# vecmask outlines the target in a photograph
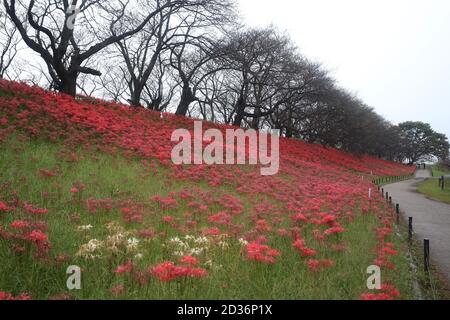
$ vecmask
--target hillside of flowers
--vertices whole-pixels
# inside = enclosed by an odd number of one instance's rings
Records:
[[[173,165],[170,158],[172,147],[171,134],[177,128],[193,129],[193,120],[83,97],[75,99],[18,83],[0,80],[0,300],[27,299],[365,299],[407,299],[411,297],[411,275],[401,239],[396,236],[393,212],[371,182],[376,177],[410,175],[414,168],[366,156],[351,155],[338,150],[282,138],[280,142],[280,172],[273,176],[262,176],[257,167],[245,165]],[[367,290],[367,266],[381,266],[383,286],[378,290]],[[81,271],[81,289],[72,289],[67,285],[68,269],[77,265]],[[230,127],[204,122],[203,127],[224,130]]]

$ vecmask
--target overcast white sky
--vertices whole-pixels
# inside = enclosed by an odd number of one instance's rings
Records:
[[[379,113],[394,123],[410,120],[429,122],[436,131],[444,133],[450,138],[450,0],[444,0],[239,0],[242,15],[246,23],[252,26],[264,26],[272,23],[282,31],[287,31],[305,56],[315,61],[322,62],[343,87],[356,94]]]

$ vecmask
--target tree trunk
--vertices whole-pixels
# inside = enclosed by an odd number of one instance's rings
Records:
[[[141,97],[143,89],[143,87],[139,85],[135,85],[135,89],[131,92],[130,101],[131,106],[136,107],[141,107]]]
[[[188,85],[184,85],[182,91],[180,102],[177,108],[176,115],[179,115],[186,116],[187,113],[189,108],[190,104],[196,100],[196,99],[191,89]]]
[[[254,111],[254,118],[252,120],[252,126],[251,124],[252,129],[257,130],[259,129],[260,122],[259,120],[261,116],[261,111],[260,107],[256,107]]]
[[[58,90],[62,93],[64,93],[69,95],[75,97],[77,92],[77,82],[78,74],[74,73],[73,74],[69,74],[66,78],[61,80],[61,84]]]
[[[240,127],[244,118],[245,105],[244,100],[242,97],[240,97],[237,102],[235,107],[236,113],[235,118],[232,125]]]
[[[290,127],[286,127],[286,133],[285,137],[287,138],[291,138],[293,137],[293,133]]]

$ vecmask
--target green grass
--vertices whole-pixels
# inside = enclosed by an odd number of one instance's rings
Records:
[[[447,179],[445,189],[443,190],[439,187],[437,179],[427,179],[418,186],[418,191],[424,194],[428,197],[434,200],[443,202],[448,203],[450,204],[450,179]]]
[[[346,232],[335,239],[336,243],[345,241],[348,250],[340,253],[321,247],[312,239],[305,238],[319,253],[319,259],[333,259],[336,263],[335,267],[316,273],[309,272],[305,262],[292,248],[291,240],[276,236],[269,245],[283,252],[275,265],[268,265],[247,261],[243,255],[242,245],[234,238],[224,238],[221,244],[208,242],[206,252],[200,256],[210,275],[203,279],[192,279],[170,283],[164,283],[151,279],[146,285],[140,285],[128,276],[120,276],[113,273],[117,266],[141,253],[142,258],[136,261],[136,268],[142,271],[161,262],[175,259],[174,250],[169,244],[170,237],[184,237],[183,233],[162,223],[161,218],[169,214],[181,219],[188,206],[183,202],[177,210],[161,210],[148,200],[152,196],[192,187],[188,182],[171,181],[164,169],[156,165],[151,169],[142,165],[139,161],[81,149],[71,150],[66,146],[16,137],[1,144],[0,163],[0,199],[16,198],[49,209],[49,214],[42,218],[48,223],[48,234],[52,246],[49,259],[38,260],[30,253],[19,255],[12,251],[10,241],[0,238],[0,290],[17,294],[30,293],[34,298],[41,299],[68,294],[75,299],[112,299],[116,297],[109,290],[120,283],[126,289],[118,298],[125,299],[357,299],[361,293],[366,293],[367,267],[373,264],[375,256],[374,248],[377,242],[374,228],[379,225],[378,218],[369,214],[359,214],[352,223],[346,226]],[[115,253],[102,248],[102,257],[92,260],[87,260],[76,255],[82,245],[93,239],[103,241],[113,234],[126,233],[125,239],[135,236],[137,230],[151,228],[166,235],[150,240],[141,240],[136,251],[128,252],[122,247]],[[144,222],[127,224],[121,222],[121,213],[115,208],[90,214],[83,202],[87,199],[106,199],[124,202],[131,200],[141,205],[144,213]],[[382,280],[393,284],[400,290],[403,299],[414,298],[411,290],[413,275],[403,249],[399,254],[393,258],[397,269],[383,272]],[[82,267],[82,290],[68,292],[66,285],[66,268],[72,264]],[[0,225],[6,226],[12,221],[24,217],[24,213],[18,211],[0,216]],[[233,193],[232,188],[224,187],[212,188],[199,182],[196,186],[215,195],[222,192]],[[87,188],[74,197],[69,190],[80,181]],[[122,230],[112,232],[105,227],[112,221],[120,223]],[[58,173],[53,177],[43,177],[39,172],[42,168]],[[401,239],[394,235],[389,240],[404,249]],[[93,225],[92,230],[80,232],[77,228],[84,225]],[[73,163],[68,155],[72,151],[79,159]],[[245,197],[240,195],[242,203],[246,203]],[[199,228],[205,226],[204,222],[200,222]],[[219,206],[211,210],[219,211]]]
[[[443,176],[450,175],[450,169],[446,168],[442,166],[436,165],[437,166],[432,166],[432,176],[435,177],[439,177]]]

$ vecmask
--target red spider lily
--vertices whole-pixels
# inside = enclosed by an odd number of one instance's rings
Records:
[[[201,268],[194,268],[190,266],[176,266],[173,262],[166,262],[156,265],[155,267],[151,268],[150,273],[155,277],[161,281],[165,282],[169,282],[178,278],[197,278],[206,277],[208,274],[206,270]]]
[[[117,274],[131,273],[133,270],[133,265],[132,261],[128,261],[128,262],[122,265],[118,266],[114,272]]]
[[[326,225],[333,226],[333,225],[336,220],[336,216],[331,215],[327,214],[325,214],[321,220],[319,220],[315,219],[316,223],[322,225]]]
[[[365,293],[360,296],[361,301],[362,300],[394,300],[398,298],[400,298],[401,295],[399,291],[393,286],[389,284],[382,284],[381,289],[376,293]]]
[[[122,208],[121,211],[123,214],[127,214],[131,213],[132,210],[130,208],[124,207],[126,208]]]
[[[124,285],[120,284],[119,284],[115,286],[110,289],[111,294],[115,296],[119,296],[123,294],[125,290],[125,289]]]
[[[320,265],[320,261],[315,259],[309,259],[307,262],[308,267],[310,271],[317,271],[319,269]]]
[[[366,293],[361,295],[360,300],[370,301],[379,300],[394,300],[394,298],[389,295],[385,293]]]
[[[395,265],[389,261],[389,255],[394,256],[398,254],[398,251],[394,249],[394,245],[391,243],[385,243],[385,246],[378,250],[377,257],[374,261],[375,265],[387,267],[389,269],[395,269]]]
[[[377,235],[379,242],[384,242],[385,238],[390,235],[391,235],[393,231],[391,227],[386,227],[382,228],[378,228],[377,231],[376,229]]]
[[[322,260],[310,259],[307,261],[307,265],[310,271],[315,272],[320,270],[320,269],[332,267],[334,265],[334,261],[328,259]]]
[[[198,259],[194,257],[190,256],[182,256],[184,257],[180,258],[180,263],[183,264],[190,266],[194,266],[198,264]]]
[[[162,218],[163,222],[167,223],[171,223],[175,221],[174,217],[170,216],[165,216]]]
[[[35,215],[43,215],[48,214],[48,210],[46,209],[38,208],[34,207],[31,205],[27,203],[24,204],[24,209],[29,213]]]
[[[282,228],[277,230],[277,235],[281,237],[285,237],[289,236],[289,231],[286,229]]]
[[[305,241],[301,239],[297,239],[293,244],[293,245],[296,249],[300,251],[302,257],[309,257],[314,256],[316,255],[316,251],[312,249],[306,247],[305,242]]]
[[[314,229],[312,232],[312,234],[314,238],[315,239],[319,241],[321,241],[325,239],[325,235],[318,229]]]
[[[0,291],[0,301],[9,300],[30,300],[32,299],[30,296],[26,295],[13,296],[12,294],[5,292]]]
[[[181,217],[175,214],[164,217],[164,221],[181,233],[202,230],[203,235],[214,236],[225,234],[252,242],[246,247],[247,259],[275,264],[279,252],[266,245],[278,237],[295,239],[292,250],[298,250],[303,257],[313,257],[317,253],[298,240],[303,235],[311,236],[323,250],[343,251],[347,248],[343,243],[334,244],[334,235],[343,233],[347,227],[361,212],[376,215],[380,222],[376,231],[379,240],[375,249],[378,266],[395,267],[389,260],[396,251],[394,247],[386,242],[393,231],[393,214],[388,209],[384,199],[374,197],[369,206],[367,198],[367,189],[375,187],[367,180],[362,180],[359,174],[385,176],[401,175],[413,172],[413,168],[367,156],[359,157],[335,149],[284,138],[280,139],[280,172],[283,176],[261,177],[257,169],[223,166],[173,166],[170,161],[171,135],[174,129],[183,128],[193,131],[193,120],[168,114],[161,121],[160,114],[149,110],[136,110],[120,104],[85,98],[74,99],[17,83],[0,80],[0,92],[14,92],[15,97],[0,96],[0,115],[7,119],[1,123],[11,129],[19,128],[26,136],[47,138],[51,141],[64,140],[71,146],[83,144],[95,145],[99,151],[114,155],[120,151],[127,159],[140,159],[144,170],[142,177],[154,176],[160,165],[164,166],[171,181],[166,183],[169,190],[173,181],[205,182],[210,186],[222,186],[234,189],[229,193],[206,191],[199,188],[189,188],[163,196],[154,196],[155,206],[167,210],[180,208],[178,201],[189,208],[189,212]],[[120,210],[124,222],[142,222],[146,207],[127,201],[118,201],[110,199],[88,199],[85,203],[90,214]],[[45,223],[40,222],[30,223],[25,230],[11,226],[7,230],[0,224],[0,237],[13,240],[12,248],[19,253],[23,250],[22,241],[31,241],[41,246],[43,251],[48,245]],[[180,266],[170,262],[156,266],[153,275],[166,281],[197,274],[201,277],[206,271],[192,266],[187,258],[185,262],[179,261]],[[334,261],[310,259],[307,266],[314,271],[333,266]],[[20,208],[22,201],[9,199],[8,205],[0,200],[0,213],[13,211],[12,206]],[[69,150],[58,154],[59,160],[72,163],[80,161],[78,156]],[[167,231],[159,233],[147,229],[136,232],[141,238],[167,237]],[[133,276],[141,285],[148,280],[147,274],[140,275],[133,269]],[[74,182],[71,192],[80,194],[86,186]],[[229,127],[205,122],[203,126],[224,130]],[[0,128],[0,140],[6,138],[8,129]],[[31,229],[42,233],[33,235],[33,241],[29,237]],[[80,215],[72,215],[72,221],[79,223]]]
[[[204,236],[205,235],[216,236],[221,235],[221,232],[219,228],[213,227],[214,228],[209,228],[203,231]]]
[[[48,178],[56,176],[56,173],[53,172],[49,170],[45,169],[40,169],[39,172],[40,175],[44,177],[48,177]]]
[[[196,209],[202,212],[206,212],[208,210],[208,206],[203,204],[201,204],[197,202],[192,201],[187,204],[188,207],[191,208]]]
[[[146,239],[151,239],[155,237],[156,236],[156,232],[153,230],[147,229],[143,229],[145,230],[141,230],[137,233],[139,237]]]
[[[109,199],[90,199],[86,200],[86,205],[89,212],[89,213],[94,214],[101,210],[108,211],[112,210],[114,207],[114,202],[113,200],[108,198]]]
[[[325,259],[321,261],[321,266],[325,268],[329,268],[333,266],[334,266],[335,262],[333,260],[327,259]]]
[[[228,225],[231,223],[232,219],[231,215],[224,211],[222,211],[214,215],[209,216],[208,218],[208,222],[223,225]]]
[[[184,200],[190,199],[194,197],[193,196],[190,191],[184,190],[183,190],[178,193],[179,198],[183,199]]]
[[[324,231],[324,235],[328,235],[327,236],[334,234],[339,234],[345,232],[345,229],[339,226],[334,226],[336,227],[332,227]]]
[[[121,208],[122,217],[123,221],[127,222],[128,223],[139,223],[139,224],[143,223],[144,219],[143,214],[141,213],[139,208],[137,207],[132,208],[124,207],[125,208]]]
[[[36,250],[35,254],[37,258],[47,258],[50,248],[50,244],[48,240],[48,236],[46,234],[39,230],[34,230],[24,237],[24,239],[29,241],[35,244],[36,248]]]
[[[276,257],[280,255],[280,251],[273,249],[266,245],[263,245],[259,242],[255,241],[246,245],[247,257],[247,259],[272,264],[276,262]]]
[[[54,94],[35,87],[31,88],[26,85],[12,82],[2,81],[0,87],[3,91],[13,92],[31,97],[26,100],[27,110],[16,111],[23,105],[23,99],[19,98],[11,99],[3,96],[0,101],[8,101],[0,106],[9,106],[5,111],[7,115],[16,115],[12,122],[21,121],[21,125],[32,135],[47,134],[54,140],[58,137],[81,135],[77,128],[83,128],[84,137],[94,133],[101,134],[104,140],[110,143],[114,142],[118,146],[137,153],[142,156],[151,155],[164,161],[169,160],[171,150],[162,141],[170,141],[170,132],[173,127],[192,127],[192,120],[172,115],[168,115],[162,122],[159,113],[146,110],[134,110],[122,105],[91,99],[85,99],[82,103],[68,96]],[[321,165],[326,163],[329,168],[339,167],[381,176],[405,174],[412,172],[413,168],[366,156],[362,157],[356,157],[331,148],[307,144],[301,141],[294,141],[287,139],[281,139],[280,144],[283,159],[297,162],[302,165],[308,165],[312,168],[317,164]],[[221,182],[217,175],[211,175],[207,182],[217,184]],[[168,130],[152,130],[157,124],[169,126]],[[143,139],[148,131],[153,132],[152,139]],[[10,121],[3,121],[4,125],[10,125]],[[281,170],[288,170],[283,163]],[[211,127],[209,123],[205,123],[205,127]],[[226,126],[214,126],[223,129]],[[69,132],[64,132],[65,128],[69,128]]]
[[[15,210],[12,208],[7,206],[6,203],[5,203],[1,201],[0,202],[0,212],[9,212]]]
[[[293,246],[299,250],[303,249],[305,246],[305,241],[302,239],[297,239],[293,244]]]
[[[264,244],[269,242],[269,239],[264,235],[259,235],[259,237],[258,235],[254,241],[255,242],[260,244]]]
[[[268,224],[266,220],[262,219],[260,220],[258,220],[256,224],[256,228],[255,229],[259,232],[270,232],[272,229]]]
[[[175,209],[178,207],[178,203],[175,199],[171,198],[166,198],[159,196],[155,196],[151,198],[151,199],[159,203],[162,208],[167,209]]]
[[[308,248],[303,248],[301,251],[301,256],[304,257],[311,257],[316,255],[316,251],[312,249]]]
[[[48,236],[44,233],[39,230],[33,230],[27,237],[27,239],[39,245],[45,244],[48,240]]]
[[[241,200],[231,195],[227,194],[224,194],[220,199],[216,201],[216,203],[225,208],[229,210],[230,213],[234,215],[238,215],[242,213],[244,207]]]
[[[384,247],[382,250],[384,253],[392,255],[397,255],[398,253],[398,252],[390,247]]]
[[[25,229],[30,227],[30,226],[29,222],[22,220],[16,220],[11,223],[10,222],[10,227],[14,229]]]
[[[294,222],[299,222],[299,221],[303,222],[307,222],[308,220],[308,218],[303,214],[300,213],[290,216],[290,219]]]
[[[383,284],[382,283],[381,290],[387,293],[393,297],[397,298],[401,296],[400,292],[392,285],[388,284]]]

